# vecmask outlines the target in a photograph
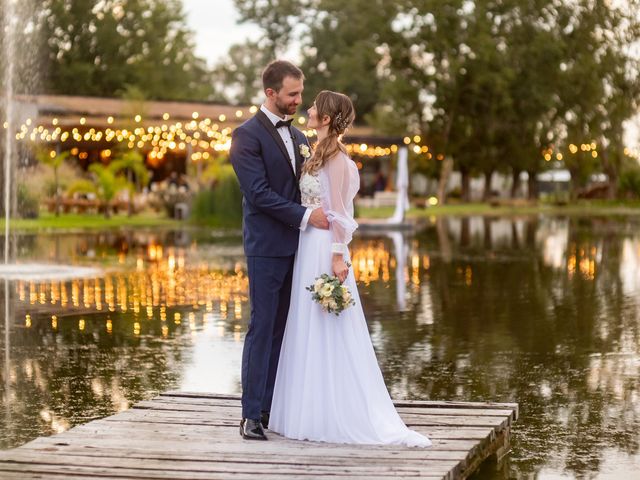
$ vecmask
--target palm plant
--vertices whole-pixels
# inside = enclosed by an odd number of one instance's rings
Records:
[[[60,153],[46,149],[41,149],[36,153],[36,157],[39,162],[52,168],[54,175],[54,187],[55,215],[59,217],[60,211],[59,179],[58,173],[58,169],[69,156],[69,152],[62,152]]]
[[[143,156],[137,150],[129,150],[118,157],[109,164],[109,168],[116,174],[122,172],[126,172],[127,179],[130,184],[134,186],[134,190],[138,191],[142,185],[148,184],[150,174],[145,164]],[[128,214],[130,217],[133,213],[133,195],[130,193],[128,203]],[[135,181],[133,177],[135,174]]]
[[[127,180],[124,176],[118,173],[112,164],[106,166],[99,163],[90,164],[89,170],[92,174],[92,180],[84,179],[74,182],[67,191],[68,194],[79,193],[93,193],[101,201],[104,211],[105,218],[110,218],[111,214],[111,203],[116,194],[121,191],[127,189],[131,191],[134,185]]]

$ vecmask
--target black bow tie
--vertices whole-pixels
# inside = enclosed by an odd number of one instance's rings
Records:
[[[284,126],[289,127],[290,127],[293,120],[294,119],[291,119],[287,120],[279,120],[275,125],[275,127],[276,129]]]

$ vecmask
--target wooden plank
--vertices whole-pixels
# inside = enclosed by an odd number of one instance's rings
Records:
[[[21,467],[0,465],[0,479],[5,480],[5,478],[51,480],[86,480],[98,478],[102,480],[156,480],[160,479],[165,480],[256,480],[257,475],[262,480],[283,480],[283,475],[264,472],[254,472],[250,474],[228,473],[220,474],[214,473],[200,474],[188,474],[184,476],[177,477],[171,472],[154,472],[150,473],[119,470],[107,472],[90,468],[76,469],[76,471],[58,470],[46,467],[39,472],[30,472],[27,467]],[[424,478],[431,479],[438,478],[447,479],[452,478],[447,476],[433,475],[422,472],[419,477],[399,476],[377,476],[375,480],[397,480],[415,478]],[[367,478],[365,477],[355,477],[351,475],[328,475],[324,476],[310,475],[298,475],[289,478],[300,478],[340,480],[350,480],[354,478]],[[10,477],[7,475],[15,475]]]
[[[235,418],[240,418],[241,406],[238,404],[234,405],[223,403],[189,403],[166,400],[160,396],[158,400],[142,401],[134,405],[133,408],[146,409],[208,412],[229,411],[233,411]],[[513,410],[509,409],[493,409],[471,408],[443,407],[419,407],[414,406],[396,408],[400,414],[431,415],[439,415],[444,414],[462,416],[482,416],[509,417],[513,414]]]
[[[60,456],[67,455],[81,455],[101,457],[114,457],[145,459],[174,459],[178,461],[199,461],[214,458],[218,461],[246,461],[247,454],[236,450],[224,451],[214,449],[194,452],[194,450],[185,446],[179,449],[173,449],[169,452],[158,448],[151,448],[139,449],[135,445],[125,448],[120,445],[111,444],[107,446],[99,442],[93,442],[89,445],[84,442],[63,445],[41,444],[19,448],[19,452],[29,452],[34,454],[45,453],[55,453]],[[373,460],[385,463],[395,464],[399,458],[409,463],[416,462],[420,465],[424,465],[425,454],[419,454],[415,450],[407,453],[395,452],[379,454],[378,452],[363,453],[359,455],[347,455],[335,452],[330,456],[317,454],[313,456],[312,452],[301,451],[299,452],[289,452],[286,457],[275,457],[268,454],[272,452],[266,452],[262,463],[270,463],[287,464],[285,463],[328,465],[349,463],[350,465],[367,464]],[[0,454],[0,460],[14,459],[14,452]],[[253,451],[249,453],[257,453]]]
[[[127,448],[132,451],[161,451],[171,445],[171,455],[186,455],[196,453],[200,455],[231,455],[235,454],[252,455],[271,455],[284,454],[288,456],[322,457],[371,460],[382,459],[416,459],[422,461],[427,459],[438,460],[464,459],[470,450],[447,448],[439,449],[379,448],[356,449],[352,448],[341,448],[333,444],[326,444],[318,442],[308,442],[302,446],[296,445],[297,441],[279,442],[250,442],[240,440],[236,443],[223,442],[204,445],[202,440],[190,441],[180,437],[167,437],[150,438],[142,435],[125,437],[118,433],[108,436],[97,434],[93,436],[89,433],[78,435],[71,442],[61,438],[55,442],[28,443],[29,448],[45,451],[58,447],[74,446],[72,447],[89,446],[99,449],[112,448],[122,448],[123,437],[127,439]],[[8,460],[16,449],[0,453],[0,460]]]
[[[60,439],[70,432],[74,435],[85,430],[95,433],[101,424],[95,424],[103,421],[109,431],[123,431],[123,435],[132,430],[140,432],[144,431],[151,435],[157,432],[169,431],[196,439],[206,439],[215,443],[216,439],[228,439],[228,432],[221,433],[218,425],[177,425],[171,422],[134,422],[108,418],[92,422],[89,424],[78,426],[73,429],[54,437],[42,437],[31,442],[38,442],[53,438]],[[479,441],[485,439],[491,440],[495,435],[495,431],[489,427],[466,427],[462,428],[430,427],[428,433],[432,441],[451,440],[458,440]],[[239,437],[236,424],[231,434]],[[269,430],[266,435],[270,435]]]
[[[54,452],[18,451],[12,455],[10,461],[14,464],[24,464],[34,466],[45,465],[51,467],[70,469],[87,466],[104,469],[112,467],[134,471],[170,471],[179,476],[186,472],[211,473],[253,473],[267,469],[285,475],[324,475],[339,474],[361,476],[419,476],[422,466],[418,463],[411,464],[397,463],[375,464],[371,462],[360,464],[337,462],[322,464],[315,463],[307,464],[269,462],[257,457],[246,457],[239,461],[221,460],[214,457],[190,460],[171,458],[144,458],[144,463],[138,458],[94,456],[82,455],[60,455]],[[458,463],[454,460],[430,461],[430,471],[443,475]]]
[[[52,437],[40,438],[16,449],[0,452],[0,478],[79,479],[87,478],[148,480],[157,479],[254,479],[258,471],[261,479],[304,478],[356,479],[441,478],[447,480],[466,478],[489,456],[503,455],[508,450],[511,423],[517,419],[518,405],[507,403],[408,401],[394,402],[402,419],[412,428],[429,436],[433,442],[432,447],[425,449],[386,445],[351,445],[291,440],[269,431],[269,442],[244,441],[237,432],[241,412],[239,396],[180,392],[167,392],[151,400],[138,403],[130,410],[77,427]]]
[[[208,412],[186,411],[158,408],[160,409],[135,409],[123,413],[129,416],[121,417],[133,421],[156,418],[174,421],[178,423],[187,422],[209,424],[217,422],[229,426],[238,425],[239,418],[235,415],[222,411],[215,417]],[[400,415],[408,426],[439,426],[448,425],[454,427],[460,426],[491,427],[499,429],[511,424],[511,419],[507,417],[476,416],[434,415],[427,414],[421,415]],[[222,422],[227,419],[227,423]]]
[[[418,400],[394,400],[394,405],[398,407],[429,406],[435,408],[449,408],[453,407],[462,408],[503,409],[513,411],[515,416],[516,421],[519,413],[519,405],[515,403],[487,402],[438,401]],[[176,399],[224,400],[237,402],[242,398],[238,395],[215,394],[200,392],[187,392],[169,391],[160,394],[159,397],[168,397]]]

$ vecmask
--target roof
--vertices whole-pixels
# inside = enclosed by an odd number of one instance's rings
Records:
[[[20,95],[18,100],[35,106],[39,112],[36,124],[47,126],[52,125],[55,118],[60,126],[79,126],[81,117],[85,119],[85,125],[97,128],[106,128],[110,126],[107,118],[112,117],[114,125],[120,125],[124,122],[132,123],[136,115],[141,115],[140,125],[149,125],[164,121],[163,115],[168,114],[171,121],[192,121],[195,112],[199,119],[208,118],[225,126],[233,128],[251,117],[259,106],[241,105],[237,106],[202,102],[174,101],[136,101],[114,98],[58,95]],[[349,131],[349,137],[371,139],[375,137],[373,128],[364,126],[354,126]]]

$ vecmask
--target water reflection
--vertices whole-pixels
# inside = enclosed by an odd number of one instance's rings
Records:
[[[522,415],[515,431],[512,455],[500,470],[481,473],[478,478],[609,475],[613,478],[627,478],[640,462],[640,295],[640,240],[636,219],[608,219],[527,217],[517,218],[462,217],[433,219],[419,235],[360,233],[352,245],[352,259],[371,333],[388,386],[395,397],[430,399],[518,401]],[[203,231],[126,233],[74,236],[36,235],[20,241],[22,259],[35,260],[55,259],[78,264],[99,264],[107,271],[102,277],[66,282],[11,282],[13,324],[4,337],[11,333],[12,350],[4,349],[2,395],[5,411],[0,442],[3,448],[114,412],[163,390],[177,388],[195,391],[239,392],[239,360],[249,313],[245,269],[239,237],[214,237]]]

